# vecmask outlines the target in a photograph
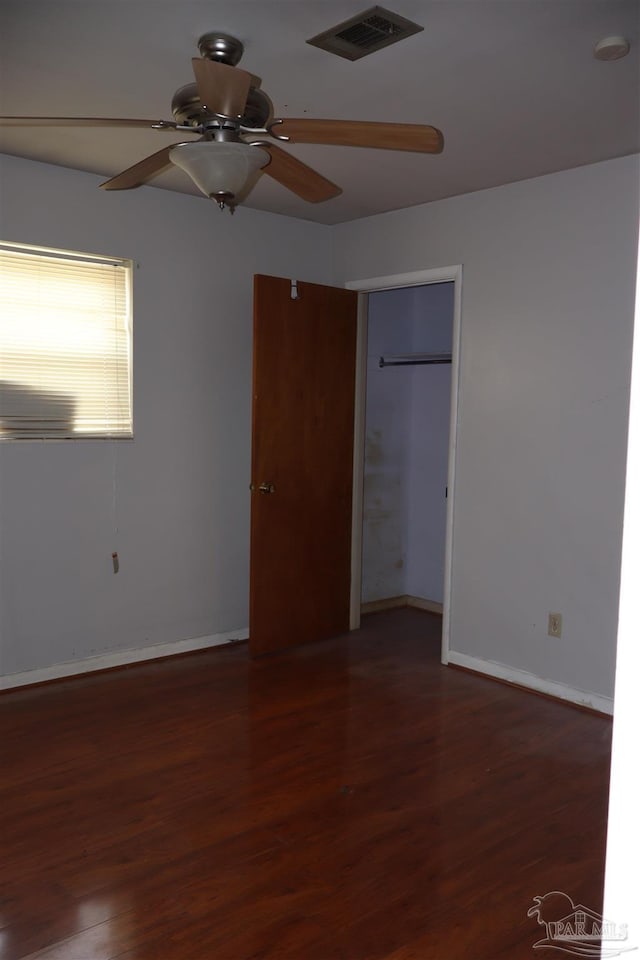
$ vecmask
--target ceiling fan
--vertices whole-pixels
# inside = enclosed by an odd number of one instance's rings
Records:
[[[274,142],[340,145],[437,154],[443,150],[443,134],[432,125],[317,119],[274,119],[272,100],[260,89],[261,79],[237,67],[244,49],[240,41],[226,34],[212,31],[199,39],[200,56],[192,59],[195,82],[177,89],[171,104],[174,120],[59,117],[0,117],[0,125],[116,127],[147,127],[162,131],[200,134],[200,140],[183,141],[166,146],[101,184],[105,190],[124,190],[142,185],[174,164],[184,170],[204,194],[231,211],[248,195],[261,173],[267,174],[306,201],[321,202],[339,196],[341,189],[312,168],[278,146]]]

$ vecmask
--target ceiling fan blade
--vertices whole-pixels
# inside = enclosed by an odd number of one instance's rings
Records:
[[[112,178],[102,183],[100,187],[106,190],[122,190],[131,189],[142,185],[172,165],[169,154],[171,149],[175,144],[171,144],[133,165]]]
[[[342,193],[341,188],[322,176],[322,175],[287,152],[272,144],[260,144],[261,148],[266,149],[271,156],[271,160],[267,166],[263,168],[263,173],[268,174],[284,186],[305,200],[313,203],[325,201],[336,197]]]
[[[443,135],[437,128],[428,125],[378,122],[327,120],[306,118],[299,119],[284,119],[273,127],[272,134],[276,136],[287,136],[292,144],[299,143],[326,144],[344,146],[352,146],[429,153],[441,153],[444,144]]]
[[[175,121],[136,119],[112,118],[48,117],[39,117],[1,116],[0,121],[0,126],[60,126],[65,127],[78,126],[97,127],[101,126],[114,127],[133,127],[165,129],[174,130],[177,125]]]
[[[193,58],[192,63],[201,103],[210,113],[236,120],[243,116],[253,76],[246,71],[215,61],[203,58]]]

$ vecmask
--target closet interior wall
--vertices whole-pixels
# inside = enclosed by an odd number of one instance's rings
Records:
[[[408,596],[434,604],[442,604],[443,592],[451,378],[451,364],[380,366],[380,356],[419,353],[451,353],[452,343],[454,283],[447,282],[375,292],[369,295],[363,530],[362,605]]]

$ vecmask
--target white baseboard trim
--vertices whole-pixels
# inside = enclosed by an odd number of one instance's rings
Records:
[[[443,604],[410,595],[399,595],[399,596],[370,601],[361,605],[361,613],[364,615],[385,610],[408,606],[424,610],[441,615],[443,612]]]
[[[506,681],[515,685],[545,694],[555,698],[586,707],[607,715],[613,715],[613,699],[596,694],[576,689],[559,682],[541,678],[531,673],[496,662],[473,657],[449,650],[448,663],[497,679]]]
[[[17,687],[45,682],[132,664],[169,657],[184,653],[206,649],[233,642],[249,639],[249,628],[242,628],[237,630],[219,634],[173,641],[142,648],[124,650],[90,657],[75,661],[67,661],[47,667],[28,671],[0,676],[0,690],[12,689]]]
[[[438,602],[433,601],[413,596],[407,594],[406,601],[408,606],[423,610],[440,615],[443,615],[443,604]]]
[[[406,596],[396,596],[367,602],[361,604],[361,612],[363,615],[406,606]]]

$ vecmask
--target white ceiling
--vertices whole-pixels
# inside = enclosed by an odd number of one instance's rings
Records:
[[[322,204],[307,204],[267,176],[262,176],[244,205],[329,224],[396,209],[640,151],[640,0],[382,0],[382,5],[422,25],[425,31],[356,62],[347,61],[308,45],[306,39],[374,5],[366,0],[236,0],[229,2],[186,0],[0,0],[0,114],[172,118],[169,104],[176,88],[193,81],[190,62],[201,34],[217,29],[239,37],[246,47],[241,66],[262,78],[262,87],[274,103],[276,116],[378,120],[432,124],[444,131],[445,149],[440,156],[310,145],[285,148],[344,188],[342,196]],[[181,136],[148,130],[21,128],[0,129],[0,151],[110,176]],[[631,54],[618,62],[598,62],[591,53],[595,42],[608,35],[623,35],[632,42]],[[152,181],[156,187],[198,193],[186,176],[176,169]]]

